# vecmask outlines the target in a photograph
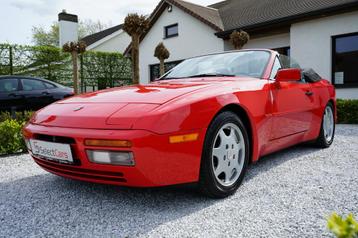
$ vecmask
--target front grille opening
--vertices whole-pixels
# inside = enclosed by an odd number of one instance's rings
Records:
[[[35,134],[35,139],[41,140],[43,141],[59,143],[70,144],[76,144],[75,140],[74,139],[69,137],[55,136],[48,135],[42,134]]]

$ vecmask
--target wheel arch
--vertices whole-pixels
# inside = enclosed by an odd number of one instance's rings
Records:
[[[241,105],[236,103],[232,103],[227,105],[226,105],[217,112],[213,118],[213,119],[218,115],[223,112],[228,111],[230,111],[236,114],[242,121],[247,130],[249,138],[250,152],[250,162],[256,162],[258,158],[257,154],[258,154],[256,147],[257,149],[257,141],[256,130],[252,120],[250,117],[250,115],[246,109]]]

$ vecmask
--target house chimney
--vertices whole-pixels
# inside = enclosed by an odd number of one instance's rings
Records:
[[[77,15],[69,14],[64,9],[62,12],[58,14],[59,26],[59,47],[61,47],[66,43],[72,41],[78,41],[78,17]]]

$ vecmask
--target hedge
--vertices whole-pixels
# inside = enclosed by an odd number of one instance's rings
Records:
[[[337,102],[337,109],[338,119],[338,123],[343,124],[358,124],[358,100],[348,100],[338,99]]]
[[[68,86],[72,86],[72,63],[70,53],[65,53],[59,48],[51,46],[28,46],[4,44],[0,44],[0,75],[23,75],[43,78]],[[131,64],[130,60],[119,53],[97,52],[89,51],[79,56],[79,74],[82,92],[86,92],[87,89],[95,90],[110,87],[125,85],[131,83]]]

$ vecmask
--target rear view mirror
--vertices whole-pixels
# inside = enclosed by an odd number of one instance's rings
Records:
[[[275,78],[277,82],[281,82],[296,81],[300,81],[301,79],[301,69],[295,68],[291,68],[287,69],[282,69],[278,70],[278,71]]]

